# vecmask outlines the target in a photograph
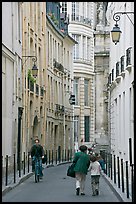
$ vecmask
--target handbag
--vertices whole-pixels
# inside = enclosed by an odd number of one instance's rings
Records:
[[[67,172],[67,176],[69,176],[75,178],[75,173],[74,168],[76,163],[73,163],[68,167]]]
[[[44,154],[44,158],[42,158],[42,164],[45,164],[47,161],[47,156],[48,155]]]

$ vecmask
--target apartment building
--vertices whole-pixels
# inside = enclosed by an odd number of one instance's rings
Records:
[[[46,118],[46,2],[23,2],[23,29],[22,60],[22,80],[23,84],[22,91],[22,97],[23,113],[22,117],[21,136],[21,150],[22,154],[29,151],[33,143],[35,138],[39,138],[41,143],[45,150]],[[38,69],[38,74],[33,77],[32,70],[36,68]]]
[[[11,163],[13,154],[16,154],[18,151],[18,141],[19,143],[18,133],[19,121],[21,117],[22,109],[22,74],[21,70],[22,58],[22,2],[2,2],[2,147],[3,165],[5,165],[5,159],[6,155],[9,155],[9,164]]]
[[[113,19],[114,13],[119,12],[119,17],[117,23],[122,33],[121,34],[118,44],[113,43],[111,38],[110,45],[110,55],[109,78],[108,89],[109,95],[109,117],[108,115],[109,123],[109,130],[111,137],[111,153],[112,153],[120,157],[125,161],[130,161],[129,155],[130,151],[130,144],[129,140],[131,140],[132,152],[132,163],[134,163],[134,2],[109,2],[108,7],[107,17],[110,25],[110,30],[112,30],[116,23]],[[126,12],[127,14],[121,14],[121,12]],[[127,12],[132,12],[128,13]]]
[[[46,13],[47,11],[46,18],[47,18],[46,25],[46,31],[47,41],[46,48],[47,54],[46,59],[47,57],[46,65],[47,69],[46,82],[47,91],[46,114],[46,146],[48,150],[56,152],[57,149],[60,152],[69,150],[73,149],[73,106],[69,104],[69,99],[73,91],[73,47],[76,43],[74,39],[68,35],[68,20],[66,16],[60,13],[60,4],[56,2],[47,2]]]

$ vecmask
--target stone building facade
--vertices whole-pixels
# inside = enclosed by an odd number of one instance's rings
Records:
[[[23,2],[23,34],[22,57],[22,73],[23,79],[22,77],[23,85],[22,89],[23,97],[23,105],[22,126],[22,130],[21,143],[22,153],[30,151],[30,149],[33,143],[35,138],[39,138],[42,145],[45,149],[45,136],[46,130],[45,132],[46,124],[46,2]],[[38,73],[37,77],[33,77],[32,73],[32,69],[34,62],[38,69]],[[36,60],[35,62],[32,60]]]
[[[52,149],[55,153],[57,149],[60,152],[62,152],[73,149],[73,108],[69,102],[70,95],[72,94],[73,84],[73,47],[76,42],[68,35],[67,30],[67,26],[63,27],[63,22],[60,26],[60,18],[62,21],[66,20],[64,15],[61,19],[55,12],[59,7],[59,3],[53,2],[47,2],[47,13],[46,30],[47,42],[46,46],[47,56],[46,55],[47,60],[46,67],[47,67],[46,84],[47,89],[46,114],[46,144],[47,150],[51,150],[51,158],[52,156]],[[54,15],[54,17],[51,16]]]
[[[5,159],[6,155],[9,155],[9,164],[12,163],[13,158],[13,154],[17,155],[18,151],[18,146],[19,142],[18,135],[19,117],[22,106],[22,74],[21,70],[22,58],[22,2],[2,2],[2,147],[3,165],[5,165]]]
[[[111,146],[111,153],[122,158],[125,161],[129,161],[130,146],[129,145],[129,137],[131,140],[132,144],[132,161],[134,164],[134,2],[109,2],[108,7],[107,18],[110,26],[110,30],[112,30],[116,22],[113,19],[113,14],[118,11],[123,12],[133,12],[131,13],[122,15],[120,13],[120,20],[117,22],[119,26],[122,33],[119,42],[115,45],[111,39],[110,46],[110,53],[109,76],[108,90],[109,98],[109,110],[108,114],[109,124],[109,129],[111,140],[110,142]]]

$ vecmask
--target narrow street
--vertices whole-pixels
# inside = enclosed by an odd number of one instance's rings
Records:
[[[69,164],[64,164],[66,165],[61,165],[44,169],[44,178],[39,183],[35,183],[34,180],[34,176],[32,176],[19,185],[18,186],[7,193],[2,197],[2,202],[121,202],[114,193],[103,177],[100,178],[100,195],[98,196],[92,196],[92,193],[90,183],[90,176],[88,173],[86,180],[85,195],[83,196],[76,196],[75,191],[75,179],[66,176],[66,171]]]

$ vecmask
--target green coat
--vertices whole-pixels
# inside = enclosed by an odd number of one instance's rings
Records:
[[[73,162],[77,162],[76,163],[74,170],[76,172],[87,174],[87,171],[89,167],[90,163],[90,158],[88,154],[83,152],[78,152],[76,153],[75,153],[74,157]]]

